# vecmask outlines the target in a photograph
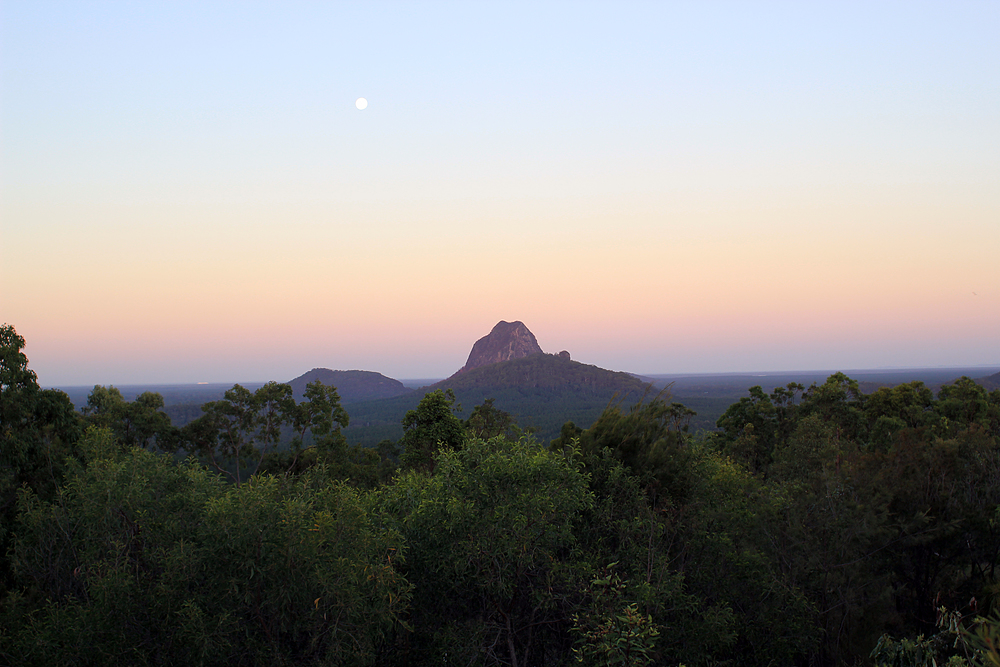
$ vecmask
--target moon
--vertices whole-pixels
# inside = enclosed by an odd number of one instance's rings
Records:
[[[365,109],[368,105],[367,100],[363,97],[356,99],[356,105],[357,109],[361,110]]]

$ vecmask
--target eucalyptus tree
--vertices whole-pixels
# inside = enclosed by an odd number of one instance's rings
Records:
[[[120,390],[113,386],[105,387],[97,384],[88,396],[87,403],[81,411],[90,425],[111,428],[122,447],[140,446],[147,448],[154,446],[165,451],[170,451],[176,448],[178,431],[172,424],[170,418],[164,411],[164,400],[161,394],[154,392],[144,392],[131,401],[126,401]]]
[[[182,437],[188,449],[199,454],[214,468],[240,484],[257,472],[266,456],[277,447],[287,429],[292,429],[292,452],[299,453],[307,432],[319,440],[321,449],[343,439],[339,429],[348,425],[348,415],[340,405],[336,390],[317,381],[308,385],[304,402],[296,403],[290,385],[271,381],[253,392],[238,384],[226,391],[222,400],[210,402],[202,406],[203,415],[183,428]]]

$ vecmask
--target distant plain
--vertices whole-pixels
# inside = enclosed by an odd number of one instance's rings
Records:
[[[764,371],[757,373],[634,374],[650,384],[650,393],[646,396],[619,396],[614,398],[627,405],[668,391],[670,401],[683,404],[697,412],[690,425],[691,431],[714,430],[716,422],[729,405],[748,395],[748,389],[759,384],[766,392],[793,382],[809,387],[812,383],[821,384],[837,369],[808,371]],[[402,434],[401,420],[406,411],[414,408],[424,393],[421,389],[440,382],[443,378],[399,379],[413,393],[389,399],[357,401],[350,396],[342,396],[342,402],[351,418],[351,424],[345,431],[350,442],[373,446],[383,439],[398,439]],[[588,427],[608,404],[608,400],[580,399],[574,403],[562,396],[557,402],[545,401],[542,395],[509,397],[497,391],[496,406],[512,413],[522,428],[533,429],[536,437],[544,443],[557,436],[559,427],[568,420],[583,428]],[[1000,372],[1000,365],[912,368],[850,369],[841,371],[859,382],[860,389],[867,394],[881,387],[916,381],[922,382],[935,392],[943,385],[965,376],[978,380]],[[220,399],[235,383],[122,385],[117,387],[127,401],[144,392],[158,392],[164,397],[165,410],[176,426],[181,426],[200,416],[203,403]],[[55,388],[65,391],[78,409],[84,407],[94,386],[63,386]],[[467,418],[473,407],[485,397],[458,393],[459,417]],[[259,381],[238,383],[252,390],[265,384]]]

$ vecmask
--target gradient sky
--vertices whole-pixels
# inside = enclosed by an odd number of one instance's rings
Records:
[[[396,378],[445,377],[463,365],[474,341],[501,319],[524,321],[547,352],[570,351],[574,359],[616,370],[656,373],[1000,364],[1000,2],[704,2],[612,3],[52,2],[7,0],[0,5],[0,317],[26,338],[29,361],[43,386],[288,380],[314,367],[375,370]]]

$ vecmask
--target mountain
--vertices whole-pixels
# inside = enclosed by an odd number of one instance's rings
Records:
[[[563,356],[542,353],[473,369],[404,396],[383,400],[361,402],[349,407],[351,425],[344,431],[350,442],[373,446],[383,439],[398,440],[402,435],[401,420],[406,411],[414,408],[425,393],[439,389],[452,389],[461,408],[457,416],[467,420],[474,407],[493,397],[495,407],[513,414],[519,426],[532,429],[539,441],[545,443],[558,436],[561,427],[567,420],[588,428],[610,403],[619,402],[626,406],[655,397],[658,391],[631,375],[573,361]]]
[[[374,445],[383,438],[398,439],[402,434],[400,421],[407,410],[413,409],[426,392],[451,389],[461,407],[460,418],[467,418],[474,407],[493,397],[495,407],[513,414],[520,427],[533,429],[540,441],[545,442],[557,436],[562,425],[568,420],[587,428],[610,403],[619,401],[629,405],[657,394],[650,384],[628,373],[611,371],[571,360],[569,353],[564,351],[556,355],[544,353],[528,328],[520,321],[509,323],[501,320],[490,333],[475,343],[465,366],[449,378],[406,395],[387,400],[359,402],[350,409],[351,425],[344,431],[351,442]]]
[[[554,355],[544,353],[528,328],[520,321],[509,323],[501,320],[489,334],[476,342],[465,366],[449,378],[416,392],[451,389],[460,405],[468,411],[488,398],[493,398],[497,407],[512,414],[521,426],[533,428],[544,441],[556,435],[567,419],[586,426],[593,422],[612,401],[636,402],[651,393],[651,385],[627,373],[611,371],[571,360],[569,352],[564,351]]]
[[[595,366],[573,361],[566,356],[537,353],[532,355],[466,370],[431,386],[428,390],[451,388],[457,393],[477,389],[509,389],[514,387],[526,390],[542,389],[547,390],[572,388],[577,391],[605,394],[609,392],[636,393],[644,392],[649,384],[628,373],[611,371]]]
[[[397,397],[413,392],[400,382],[376,372],[356,370],[332,370],[324,368],[315,368],[289,382],[296,400],[302,400],[307,384],[318,380],[327,385],[332,385],[336,387],[343,405],[365,401]]]
[[[498,363],[527,357],[543,353],[534,336],[522,322],[518,321],[512,322],[500,321],[491,331],[488,335],[481,338],[474,344],[466,363],[455,375],[463,374],[478,368]]]

